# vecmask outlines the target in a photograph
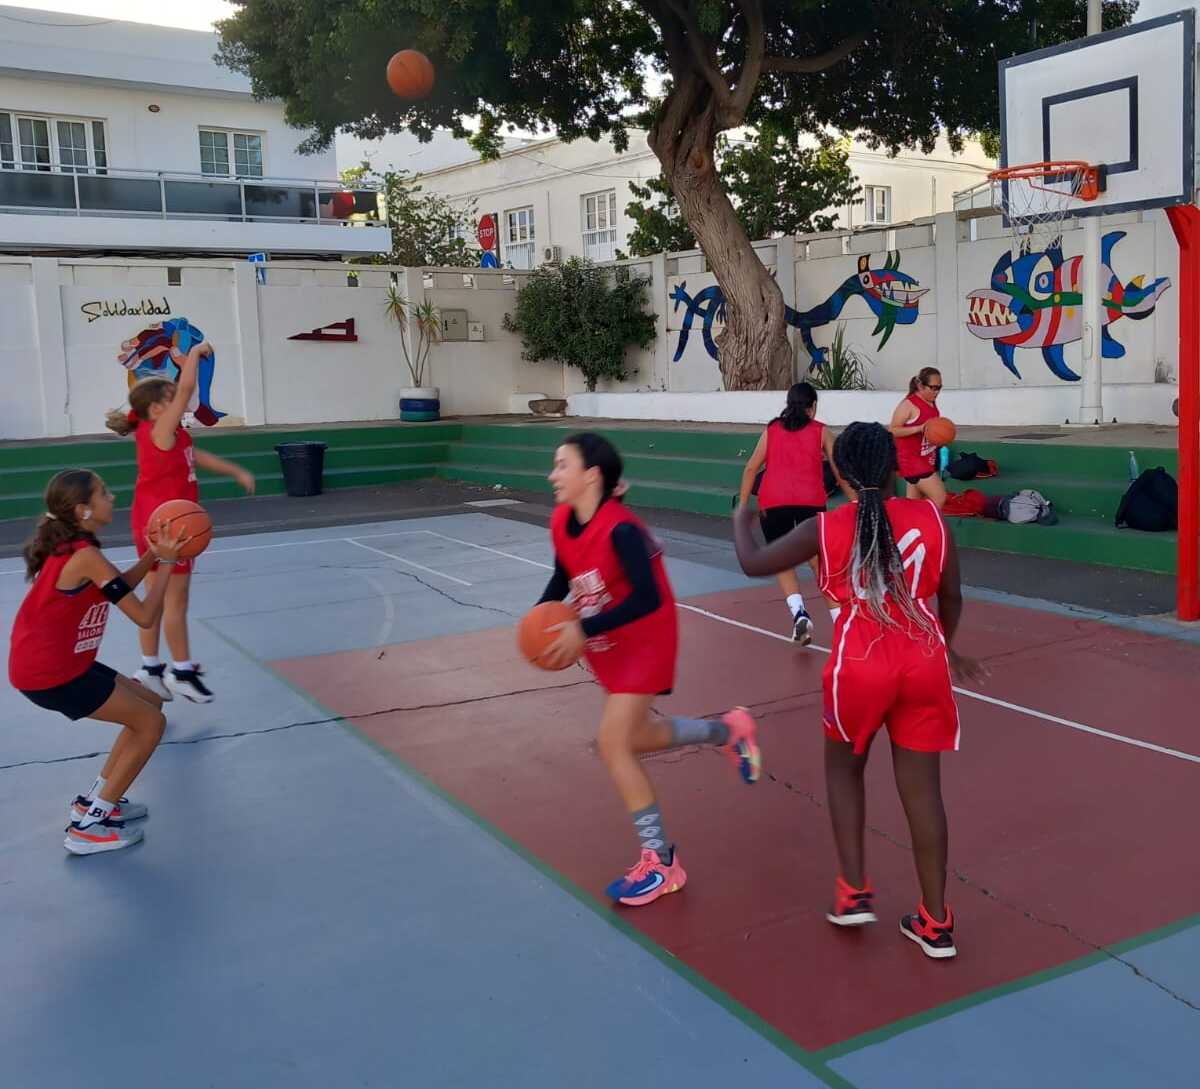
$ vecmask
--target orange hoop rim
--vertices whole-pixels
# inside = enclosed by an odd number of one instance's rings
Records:
[[[994,182],[1024,181],[1034,188],[1059,193],[1059,190],[1051,190],[1047,184],[1038,184],[1035,178],[1046,182],[1053,178],[1061,179],[1065,175],[1076,175],[1081,179],[1075,192],[1060,194],[1084,201],[1094,201],[1102,189],[1100,167],[1081,160],[1052,160],[1000,168],[989,172],[988,178]]]

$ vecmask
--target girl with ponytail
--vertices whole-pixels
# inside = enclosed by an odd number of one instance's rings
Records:
[[[929,421],[940,416],[936,401],[943,387],[941,373],[934,367],[926,367],[910,380],[908,396],[898,405],[893,414],[889,429],[894,438],[899,472],[906,482],[906,496],[911,499],[926,497],[933,501],[940,509],[946,501],[946,490],[936,470],[937,446],[925,438],[925,429]]]
[[[834,458],[842,477],[857,496],[854,503],[810,520],[765,548],[754,541],[750,511],[740,507],[734,514],[735,547],[744,572],[757,576],[772,574],[817,557],[821,590],[840,605],[833,638],[834,650],[824,672],[825,770],[830,814],[840,868],[830,922],[842,927],[876,922],[864,858],[865,803],[864,774],[869,748],[879,730],[886,726],[892,750],[896,783],[908,819],[922,898],[917,911],[901,919],[900,930],[932,958],[956,956],[953,916],[945,900],[948,835],[940,788],[940,752],[958,748],[959,722],[950,676],[977,680],[984,674],[979,664],[951,649],[963,607],[957,553],[937,506],[932,501],[894,498],[896,452],[891,433],[879,424],[854,423],[834,443]]]
[[[150,516],[162,503],[175,499],[198,500],[197,468],[234,478],[249,495],[255,491],[255,477],[244,468],[195,447],[181,421],[196,387],[199,359],[212,351],[206,341],[192,348],[186,356],[173,347],[170,357],[179,369],[178,381],[157,377],[144,378],[129,390],[130,411],[115,410],[107,415],[107,426],[118,434],[136,437],[138,473],[131,515],[135,547],[140,557],[152,554],[146,530]],[[154,570],[149,577],[152,583],[162,580],[168,583],[162,620],[139,632],[143,664],[134,677],[163,700],[173,700],[175,693],[193,702],[209,702],[215,697],[204,681],[202,669],[191,657],[187,618],[193,560],[182,560],[168,571]],[[172,659],[170,671],[159,658],[160,628],[164,629]]]
[[[832,464],[833,435],[816,416],[817,392],[809,382],[799,382],[789,389],[785,409],[763,432],[743,472],[739,497],[739,504],[747,505],[752,494],[757,493],[762,533],[770,543],[826,509],[824,463]],[[793,640],[803,645],[811,644],[813,625],[805,606],[795,569],[779,572],[778,581],[789,610]],[[833,467],[835,480],[850,499],[854,497]]]
[[[559,636],[544,657],[551,668],[567,665],[583,656],[606,696],[598,733],[598,751],[630,816],[640,851],[639,860],[626,874],[609,884],[607,894],[617,903],[639,907],[683,888],[687,877],[640,756],[680,746],[707,744],[721,748],[747,784],[758,781],[761,765],[754,720],[744,708],[736,708],[720,719],[668,718],[652,714],[653,700],[673,689],[678,645],[676,606],[660,547],[640,519],[619,501],[623,460],[611,442],[594,432],[569,436],[556,451],[550,479],[556,503],[550,528],[555,557],[554,573],[540,601],[572,599],[580,619],[559,625]]]
[[[111,522],[114,497],[97,474],[80,468],[62,471],[51,480],[45,492],[45,511],[23,552],[31,586],[17,613],[10,638],[9,682],[33,704],[71,719],[90,718],[122,728],[93,786],[70,803],[64,848],[75,855],[107,852],[131,846],[142,839],[140,820],[148,815],[147,808],[123,796],[157,746],[166,723],[161,711],[162,700],[139,684],[95,660],[113,603],[143,629],[156,623],[161,615],[167,583],[160,578],[142,601],[133,591],[155,564],[174,565],[187,538],[180,530],[161,527],[152,551],[131,568],[120,573],[103,554],[96,533]]]

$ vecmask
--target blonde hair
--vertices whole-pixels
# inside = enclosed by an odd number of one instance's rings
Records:
[[[149,419],[149,412],[152,405],[168,400],[174,395],[176,384],[167,378],[153,376],[138,381],[129,391],[130,411],[115,409],[106,414],[106,426],[118,435],[127,436],[136,429],[138,422]]]

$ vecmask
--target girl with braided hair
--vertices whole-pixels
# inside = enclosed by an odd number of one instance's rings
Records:
[[[752,576],[770,575],[818,557],[821,590],[841,607],[834,629],[834,648],[824,673],[825,768],[829,807],[840,868],[834,907],[826,919],[838,926],[858,926],[877,921],[864,861],[865,800],[864,775],[870,744],[885,723],[891,744],[896,784],[908,819],[922,900],[916,913],[901,918],[901,932],[934,958],[955,957],[954,918],[944,898],[948,837],[940,786],[940,752],[958,748],[959,724],[950,675],[976,680],[984,674],[979,664],[958,654],[951,645],[962,611],[957,551],[936,504],[928,499],[884,498],[894,495],[897,460],[892,434],[880,424],[854,423],[833,444],[839,474],[857,494],[854,502],[804,523],[779,540],[761,547],[752,535],[752,512],[743,505],[734,514],[735,545],[743,571]],[[936,615],[928,602],[936,596]]]

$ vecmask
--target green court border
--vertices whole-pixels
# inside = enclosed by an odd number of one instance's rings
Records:
[[[827,1064],[845,1056],[1009,994],[1017,993],[1110,961],[1108,953],[1120,955],[1199,925],[1200,913],[1118,942],[1076,959],[945,1003],[814,1052],[807,1050],[625,920],[620,915],[559,873],[520,843],[345,718],[335,712],[208,621],[196,617],[196,622],[278,681],[356,739],[384,757],[414,783],[427,790],[502,845],[600,919],[640,947],[778,1050],[832,1089],[858,1089]]]

